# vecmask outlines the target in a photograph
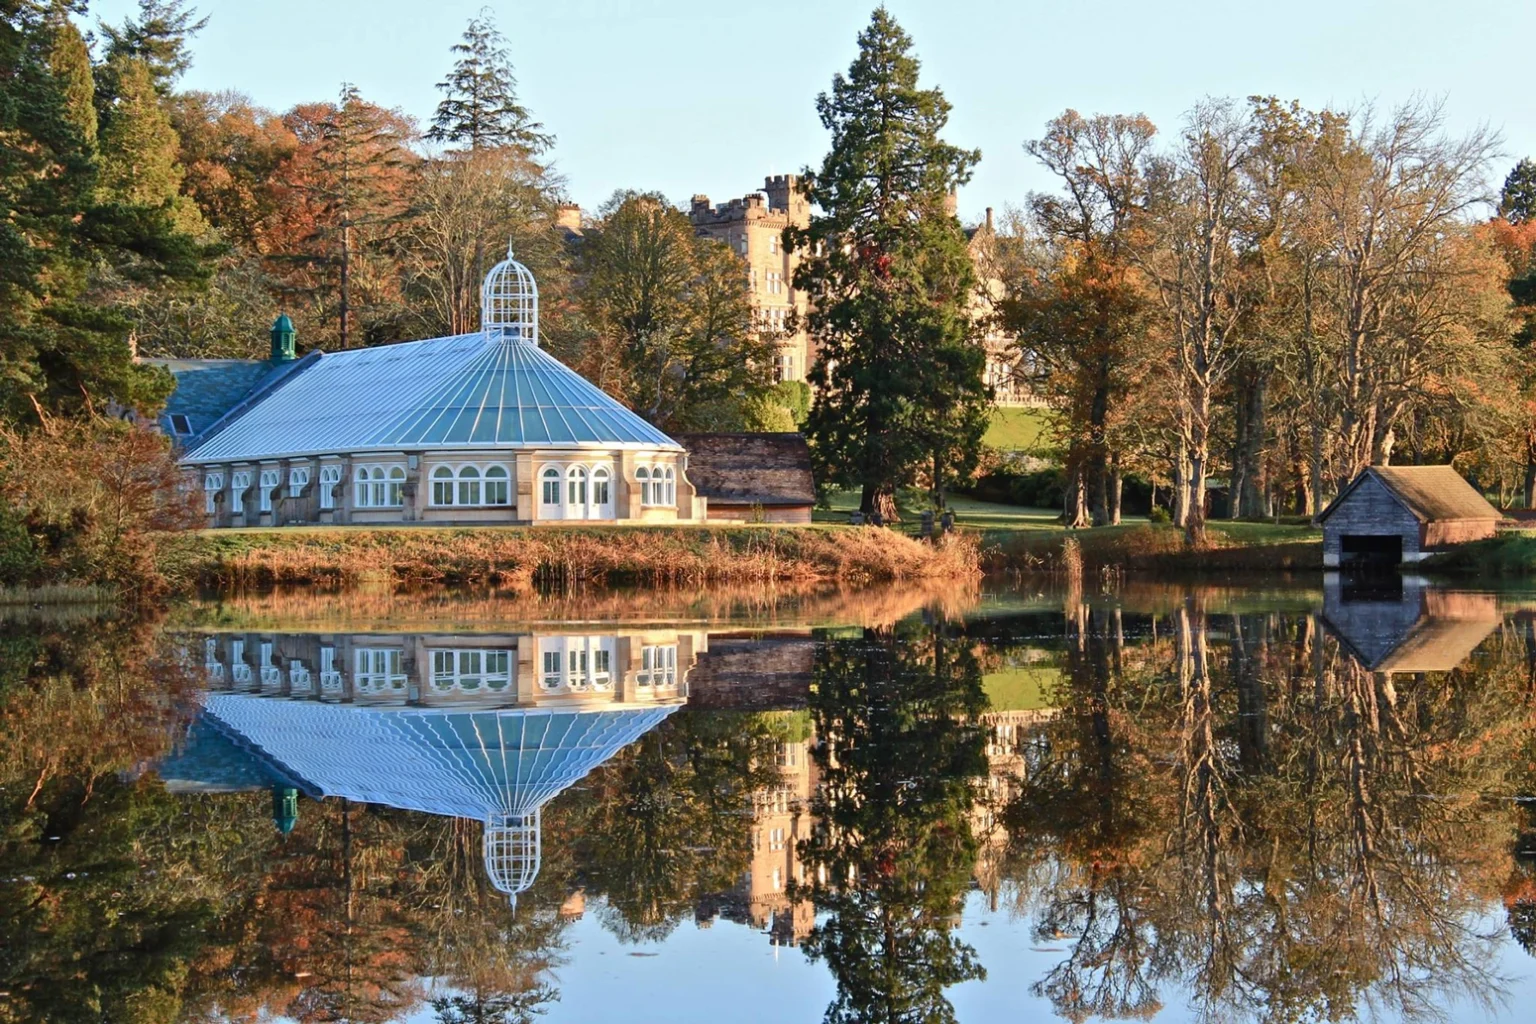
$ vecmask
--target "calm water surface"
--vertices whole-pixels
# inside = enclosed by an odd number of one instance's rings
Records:
[[[1445,592],[1414,581],[1261,588],[1128,585],[1101,594],[1045,587],[781,594],[524,596],[519,594],[271,595],[184,606],[154,618],[9,610],[0,621],[0,1022],[511,1021],[1531,1020],[1536,975],[1536,594]]]

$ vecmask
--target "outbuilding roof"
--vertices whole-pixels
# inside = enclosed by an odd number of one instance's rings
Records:
[[[190,463],[290,457],[343,452],[394,451],[411,448],[470,449],[509,447],[572,448],[681,448],[673,440],[537,346],[497,333],[478,333],[325,354],[210,433],[183,460]]]
[[[1372,466],[1360,473],[1320,515],[1319,521],[1325,521],[1366,479],[1374,478],[1384,486],[1421,522],[1454,520],[1498,520],[1503,516],[1450,465],[1430,466]]]
[[[687,475],[699,494],[715,504],[732,504],[774,506],[814,505],[816,497],[809,450],[804,437],[797,433],[699,433],[679,435],[678,439],[689,452]]]

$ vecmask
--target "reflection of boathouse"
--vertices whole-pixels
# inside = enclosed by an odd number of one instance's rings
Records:
[[[317,800],[331,797],[483,822],[485,867],[493,886],[513,897],[533,884],[541,858],[540,817],[543,805],[669,716],[685,702],[695,639],[665,629],[624,634],[521,636],[224,634],[202,638],[202,652],[213,689],[204,697],[204,715],[185,750],[161,766],[162,778],[177,788],[232,789],[274,787],[280,827],[292,828],[295,790]]]
[[[1373,581],[1364,588],[1331,574],[1325,582],[1323,620],[1348,652],[1367,670],[1385,673],[1442,672],[1459,667],[1500,622],[1501,614],[1494,595],[1433,590],[1422,578],[1408,577],[1385,584]]]

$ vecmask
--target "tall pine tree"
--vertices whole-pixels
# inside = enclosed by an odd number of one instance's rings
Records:
[[[951,108],[939,90],[919,88],[919,64],[908,36],[882,6],[859,38],[860,55],[818,100],[818,111],[833,140],[819,172],[807,172],[805,192],[819,212],[805,229],[788,229],[785,240],[803,254],[793,280],[811,299],[809,326],[821,355],[810,376],[817,395],[806,426],[823,481],[862,488],[861,510],[895,518],[895,492],[928,470],[941,497],[944,480],[973,465],[985,425],[988,397],[983,375],[986,358],[970,315],[978,288],[963,229],[947,203],[955,188],[967,181],[980,153],[951,146],[940,138]]]
[[[139,0],[139,18],[125,18],[122,26],[113,26],[103,22],[100,27],[107,40],[106,58],[125,57],[144,61],[150,72],[156,92],[168,96],[177,79],[191,66],[192,58],[188,48],[189,39],[207,25],[208,17],[198,18],[196,9],[187,7],[186,0]]]
[[[451,48],[459,57],[448,77],[436,86],[445,94],[436,111],[427,139],[473,150],[518,147],[536,156],[549,148],[554,140],[517,99],[514,70],[508,56],[505,37],[497,30],[489,7],[469,22],[462,41]]]

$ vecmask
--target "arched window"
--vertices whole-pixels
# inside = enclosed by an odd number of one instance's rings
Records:
[[[458,475],[457,504],[465,506],[478,506],[481,502],[481,489],[480,474],[477,468],[472,466],[465,466],[460,469]]]
[[[310,482],[310,469],[306,467],[292,467],[289,473],[289,497],[297,499],[302,496],[303,490]]]
[[[338,465],[322,466],[320,473],[319,504],[321,509],[334,509],[336,500],[335,487],[342,481],[342,468]]]
[[[244,514],[244,495],[251,485],[251,474],[248,470],[233,473],[231,481],[231,511],[235,514]]]
[[[584,506],[587,501],[588,486],[587,472],[584,466],[572,466],[568,471],[568,504],[577,507]]]
[[[552,466],[544,469],[541,474],[541,503],[545,505],[560,505],[561,477],[559,469]]]
[[[668,506],[676,506],[676,477],[674,468],[668,467],[665,471],[665,495],[659,503]]]
[[[446,506],[453,504],[454,490],[454,474],[452,468],[445,466],[439,466],[432,471],[432,505]]]
[[[385,504],[392,507],[398,507],[403,505],[403,485],[406,478],[405,470],[401,467],[396,466],[389,469],[385,499]]]
[[[597,506],[608,506],[611,502],[610,475],[608,468],[598,467],[593,471],[591,484],[592,492],[592,505]]]
[[[281,481],[281,471],[276,469],[265,469],[260,471],[258,481],[259,492],[258,501],[259,510],[263,512],[271,512],[273,507],[272,501],[273,493]]]
[[[484,480],[484,504],[489,505],[510,505],[510,496],[508,472],[503,466],[492,466],[485,469]]]
[[[210,515],[216,513],[216,502],[218,493],[224,488],[224,474],[215,472],[207,474],[204,481],[205,499],[205,512]]]
[[[650,480],[650,470],[643,466],[636,469],[636,478],[639,484],[641,497],[641,502],[643,506],[652,504],[652,492]]]

